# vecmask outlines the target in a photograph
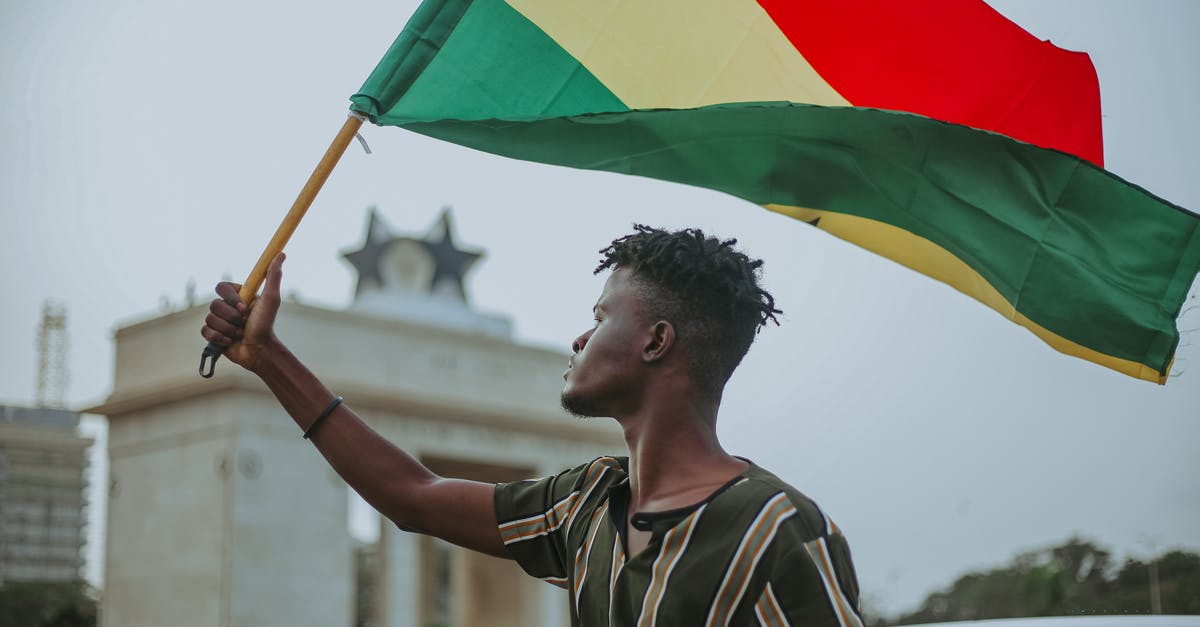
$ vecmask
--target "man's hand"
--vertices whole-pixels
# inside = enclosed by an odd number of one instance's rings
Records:
[[[284,253],[279,253],[272,261],[268,269],[265,286],[263,293],[248,306],[239,296],[240,284],[225,282],[218,283],[215,290],[219,298],[212,301],[209,313],[201,332],[203,338],[223,348],[225,356],[231,361],[253,372],[257,370],[262,358],[280,345],[273,329],[280,302],[280,289]]]
[[[355,416],[345,403],[340,405],[327,417],[310,439],[339,475],[379,511],[401,527],[435,535],[463,547],[504,558],[512,559],[499,534],[493,502],[494,485],[439,477],[415,459],[383,438]],[[280,253],[270,264],[263,293],[248,306],[239,297],[240,284],[220,282],[200,335],[224,349],[224,354],[232,361],[261,377],[302,431],[309,429],[321,409],[328,406],[333,395],[275,336],[273,327],[280,304],[280,288],[284,255]]]

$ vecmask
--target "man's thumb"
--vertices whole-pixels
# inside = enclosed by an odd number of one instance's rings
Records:
[[[279,303],[282,275],[282,266],[286,256],[283,252],[279,252],[269,264],[265,287],[262,296],[270,302],[275,303]]]

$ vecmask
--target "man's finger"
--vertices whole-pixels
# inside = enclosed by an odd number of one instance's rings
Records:
[[[221,334],[207,325],[201,328],[201,334],[203,338],[219,346],[228,348],[233,342],[233,340],[226,336]]]
[[[242,329],[215,314],[210,312],[206,318],[206,326],[231,339],[240,339],[243,335]]]
[[[218,296],[224,301],[235,307],[241,302],[239,292],[241,288],[240,284],[229,282],[219,282],[216,286],[215,290]]]
[[[237,308],[222,299],[214,299],[210,305],[210,312],[216,316],[236,327],[242,327],[245,323],[245,318]]]
[[[265,286],[261,295],[252,302],[250,309],[250,315],[251,319],[259,322],[251,322],[260,329],[269,329],[273,326],[276,315],[280,305],[280,288],[282,276],[282,264],[285,256],[280,252],[271,262],[268,268]]]
[[[263,297],[271,299],[272,302],[277,302],[279,299],[282,275],[282,265],[287,256],[283,252],[279,252],[272,261],[269,266],[267,275],[266,286],[263,292]]]

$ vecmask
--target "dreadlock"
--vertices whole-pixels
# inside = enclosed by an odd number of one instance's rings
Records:
[[[770,321],[779,324],[773,296],[757,284],[763,260],[753,260],[734,248],[737,239],[720,240],[706,235],[698,228],[670,232],[635,223],[635,232],[617,239],[600,251],[602,258],[594,273],[610,269],[629,268],[635,281],[641,284],[650,316],[671,322],[695,379],[715,391],[722,387],[745,355],[758,332]]]

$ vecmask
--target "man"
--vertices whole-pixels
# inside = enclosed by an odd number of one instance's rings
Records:
[[[714,430],[723,387],[763,325],[775,320],[774,298],[757,284],[761,263],[732,248],[736,240],[720,241],[694,229],[671,232],[635,225],[635,233],[612,241],[596,271],[613,270],[594,308],[595,325],[574,340],[562,394],[563,407],[579,417],[609,416],[621,424],[629,451],[628,458],[603,457],[545,479],[496,485],[438,477],[362,423],[290,353],[272,331],[278,306],[283,254],[272,261],[263,295],[248,307],[238,299],[238,285],[220,282],[201,336],[224,347],[227,358],[260,376],[337,472],[371,504],[403,529],[434,535],[464,547],[516,561],[530,574],[568,590],[572,625],[836,625],[861,627],[857,584],[846,541],[836,526],[812,501],[765,470],[723,451]]]

